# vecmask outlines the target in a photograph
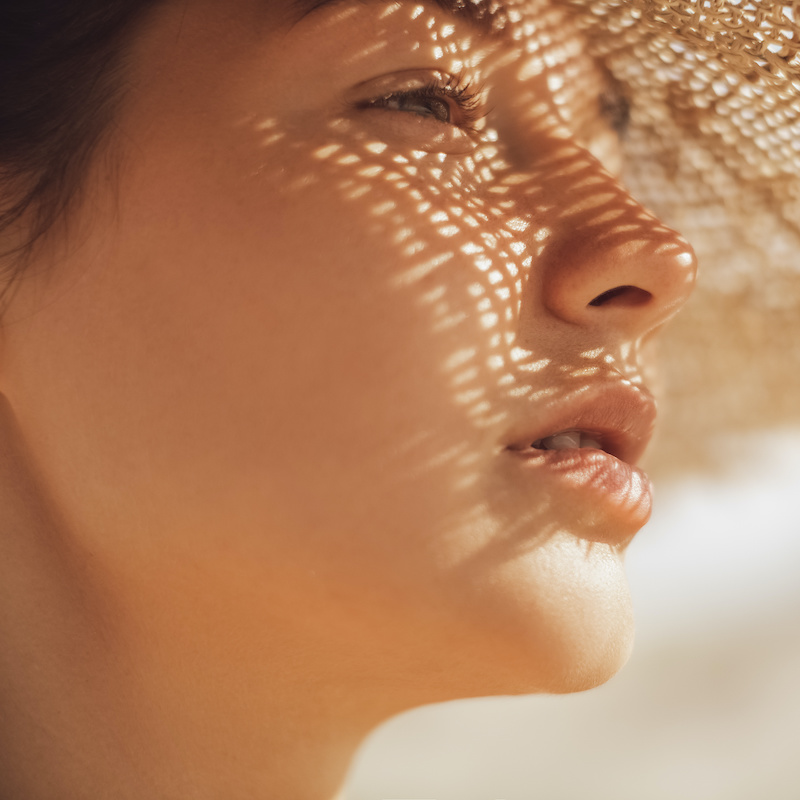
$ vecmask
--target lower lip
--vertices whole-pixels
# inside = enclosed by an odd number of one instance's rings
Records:
[[[570,532],[586,540],[619,545],[625,545],[649,519],[652,506],[652,485],[646,474],[640,469],[620,460],[604,451],[590,448],[572,448],[563,450],[543,450],[529,449],[509,452],[527,476],[536,481],[537,489],[554,491],[555,513],[570,523]]]

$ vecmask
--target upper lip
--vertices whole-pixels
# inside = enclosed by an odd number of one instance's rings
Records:
[[[598,439],[605,451],[625,462],[634,465],[643,454],[651,438],[656,419],[656,405],[653,396],[644,388],[623,380],[610,380],[601,384],[549,398],[559,407],[551,413],[540,414],[538,419],[519,422],[504,438],[505,449],[522,451],[541,439],[566,431],[584,432]]]

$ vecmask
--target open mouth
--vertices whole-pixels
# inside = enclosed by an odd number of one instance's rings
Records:
[[[596,434],[586,432],[577,430],[570,430],[557,433],[533,442],[529,449],[546,450],[589,449],[605,450],[600,437]]]
[[[536,440],[531,443],[520,443],[508,448],[513,451],[522,454],[529,454],[535,451],[596,450],[620,458],[620,448],[612,441],[615,437],[600,432],[575,429],[561,431]]]
[[[656,409],[652,396],[640,387],[635,387],[628,383],[600,383],[576,398],[566,394],[560,403],[555,404],[549,420],[532,420],[526,424],[524,420],[525,410],[519,414],[522,420],[518,426],[506,432],[503,438],[505,449],[526,460],[563,462],[564,451],[571,451],[581,463],[608,462],[610,466],[614,460],[633,466],[643,454],[654,426]]]

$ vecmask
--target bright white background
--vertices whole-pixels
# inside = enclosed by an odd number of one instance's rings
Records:
[[[654,517],[630,547],[627,564],[637,615],[637,644],[631,661],[619,675],[603,687],[579,695],[489,699],[432,706],[395,718],[377,731],[363,749],[351,776],[347,800],[800,800],[800,462],[800,430],[736,438],[718,446],[727,472],[715,478],[692,478],[658,488]]]

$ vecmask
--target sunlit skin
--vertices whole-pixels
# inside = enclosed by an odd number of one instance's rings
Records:
[[[625,547],[650,514],[649,493],[629,497],[582,467],[561,478],[553,468],[524,471],[509,445],[572,408],[619,388],[637,410],[652,408],[639,354],[691,291],[695,265],[690,246],[631,199],[616,177],[622,150],[599,98],[611,88],[564,13],[539,0],[506,6],[484,27],[433,4],[342,1],[304,15],[284,0],[174,0],[157,9],[133,40],[121,105],[68,223],[42,244],[4,314],[0,363],[3,525],[0,583],[3,587],[0,796],[61,797],[332,798],[360,740],[378,721],[417,704],[471,696],[585,689],[605,681],[627,660],[633,632],[622,562]],[[651,430],[638,419],[631,422],[637,459]],[[627,426],[628,407],[595,412]],[[478,95],[466,107],[460,78]]]

